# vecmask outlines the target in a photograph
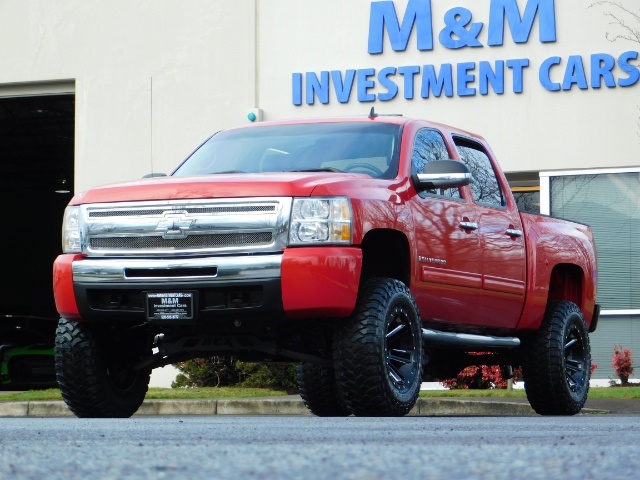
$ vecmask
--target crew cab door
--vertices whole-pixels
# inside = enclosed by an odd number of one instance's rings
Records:
[[[414,295],[423,320],[453,323],[463,323],[478,309],[482,284],[480,244],[477,229],[478,218],[474,205],[463,198],[459,188],[418,190],[410,202],[414,221],[416,278]],[[412,175],[422,173],[427,163],[452,158],[440,132],[426,127],[417,131],[414,141],[412,156]]]
[[[473,323],[500,328],[515,328],[521,315],[526,287],[526,257],[523,227],[514,201],[509,204],[502,184],[488,153],[481,144],[462,138],[454,138],[460,156],[470,169],[472,174],[470,186],[475,206],[481,255],[482,289],[478,310]]]

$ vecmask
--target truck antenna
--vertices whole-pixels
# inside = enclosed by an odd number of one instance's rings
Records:
[[[372,106],[368,116],[369,119],[374,119],[379,116],[403,116],[402,114],[380,114],[376,112]]]

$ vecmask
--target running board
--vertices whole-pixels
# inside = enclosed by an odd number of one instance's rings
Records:
[[[520,346],[520,339],[516,337],[504,337],[486,336],[471,334],[444,332],[422,328],[422,336],[425,341],[440,345],[444,345],[466,347],[477,347],[500,348],[516,348]]]

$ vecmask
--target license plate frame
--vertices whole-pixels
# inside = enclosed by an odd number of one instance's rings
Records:
[[[159,292],[145,292],[145,307],[147,319],[151,321],[179,321],[194,320],[197,301],[197,292],[190,291],[174,292]]]

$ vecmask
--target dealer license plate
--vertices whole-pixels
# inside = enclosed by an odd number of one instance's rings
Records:
[[[147,318],[151,320],[190,320],[194,318],[194,292],[189,292],[167,293],[169,292],[153,293],[146,293],[147,301]]]

